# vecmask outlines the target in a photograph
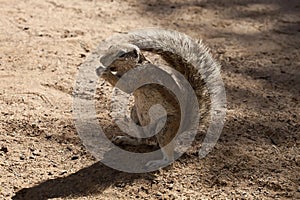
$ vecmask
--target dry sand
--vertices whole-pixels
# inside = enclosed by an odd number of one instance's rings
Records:
[[[299,153],[300,117],[300,4],[298,0],[238,0],[177,1],[115,0],[48,0],[44,1],[24,0],[0,1],[0,199],[128,199],[132,198],[147,199],[300,199],[300,157]],[[228,104],[227,120],[221,137],[214,150],[205,159],[199,160],[197,154],[198,143],[171,167],[161,171],[145,174],[128,174],[111,169],[96,161],[84,147],[75,130],[72,113],[72,94],[74,83],[79,66],[100,42],[112,34],[150,26],[157,26],[183,32],[195,38],[202,38],[222,65],[222,73],[227,92]],[[102,105],[99,118],[106,131],[114,132],[115,128],[110,119],[108,105],[109,95],[105,92],[100,95],[98,103]],[[104,91],[110,91],[106,84],[101,86]]]

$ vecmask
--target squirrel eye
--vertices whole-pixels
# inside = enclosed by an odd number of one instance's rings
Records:
[[[118,56],[121,58],[122,58],[126,56],[126,53],[124,53]]]
[[[124,58],[126,56],[126,52],[122,50],[117,53],[119,58]]]

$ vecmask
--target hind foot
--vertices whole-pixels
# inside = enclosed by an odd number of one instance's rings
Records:
[[[159,169],[165,167],[173,162],[173,160],[163,159],[159,160],[154,160],[147,162],[145,166],[147,170],[148,169]]]
[[[113,136],[112,142],[117,145],[129,145],[136,146],[142,144],[142,143],[141,139],[134,138],[126,136],[115,136],[114,138]]]

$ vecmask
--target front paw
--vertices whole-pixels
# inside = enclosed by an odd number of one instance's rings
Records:
[[[112,142],[117,145],[122,145],[127,144],[130,139],[129,137],[125,136],[116,136],[112,138]]]

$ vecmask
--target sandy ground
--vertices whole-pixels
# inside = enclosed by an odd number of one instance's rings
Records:
[[[300,104],[300,4],[298,0],[226,0],[188,1],[104,0],[48,0],[44,1],[24,0],[0,1],[0,199],[150,199],[300,199]],[[111,169],[96,161],[83,146],[74,126],[72,111],[72,93],[75,79],[80,65],[97,45],[111,34],[151,26],[157,26],[183,32],[195,38],[202,38],[222,65],[222,73],[227,92],[228,104],[227,120],[221,137],[214,150],[206,158],[199,160],[197,153],[198,144],[168,169],[148,174],[128,174]],[[101,108],[99,117],[106,130],[113,132],[114,126],[110,120],[109,108],[106,104],[109,99],[109,94],[103,92],[99,102]],[[108,85],[103,85],[104,91],[108,91]]]

